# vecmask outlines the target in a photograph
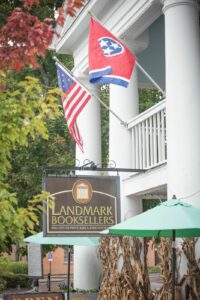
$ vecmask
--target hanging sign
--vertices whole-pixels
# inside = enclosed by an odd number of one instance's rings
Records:
[[[114,225],[120,221],[119,202],[119,176],[79,176],[73,177],[51,176],[47,176],[45,179],[45,190],[51,193],[51,195],[47,201],[46,213],[44,215],[44,226],[43,231],[45,236],[54,236],[77,235],[81,236],[86,235],[97,235],[102,231],[113,225]],[[51,200],[53,196],[53,206]]]

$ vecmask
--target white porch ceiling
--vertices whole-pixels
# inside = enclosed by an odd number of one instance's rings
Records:
[[[167,164],[166,164],[161,165],[161,166],[150,169],[143,173],[138,173],[128,177],[128,178],[124,179],[123,184],[124,182],[124,195],[126,196],[141,195],[159,195],[160,193],[160,196],[166,194],[167,180]]]

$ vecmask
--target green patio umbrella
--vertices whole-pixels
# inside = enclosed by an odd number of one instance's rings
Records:
[[[79,246],[98,246],[99,244],[99,238],[97,237],[45,237],[43,236],[43,232],[39,232],[41,233],[38,233],[29,237],[25,238],[24,241],[28,243],[34,243],[44,245],[66,245],[70,246],[74,245]],[[69,299],[69,295],[70,277],[70,250],[68,253],[68,274],[67,283],[68,287],[67,292],[67,299]],[[50,278],[49,281],[50,283]]]
[[[114,235],[120,235],[140,237],[172,237],[173,241],[172,245],[173,249],[172,262],[172,299],[175,300],[175,266],[176,262],[175,241],[176,237],[200,237],[200,209],[194,207],[188,203],[176,199],[172,199],[161,203],[157,206],[147,211],[129,219],[123,222],[108,228],[108,233]]]
[[[38,233],[29,237],[25,238],[24,241],[30,243],[42,244],[61,245],[67,245],[86,246],[97,246],[99,243],[99,238],[97,237],[45,237],[43,236],[43,232],[39,232],[41,233]]]

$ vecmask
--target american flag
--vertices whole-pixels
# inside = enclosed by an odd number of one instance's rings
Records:
[[[91,98],[91,94],[73,78],[72,77],[68,71],[60,65],[61,64],[56,63],[57,72],[58,84],[61,89],[65,94],[62,99],[62,102],[66,120],[71,137],[72,137],[83,153],[83,142],[77,124],[77,119],[79,115],[86,105],[90,99]]]

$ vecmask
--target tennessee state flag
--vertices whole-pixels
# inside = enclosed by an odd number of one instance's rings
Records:
[[[126,46],[122,44],[119,40],[106,29],[92,18],[91,17],[90,23],[89,46],[89,82],[96,84],[115,84],[126,87],[128,86],[135,62],[135,57]]]

